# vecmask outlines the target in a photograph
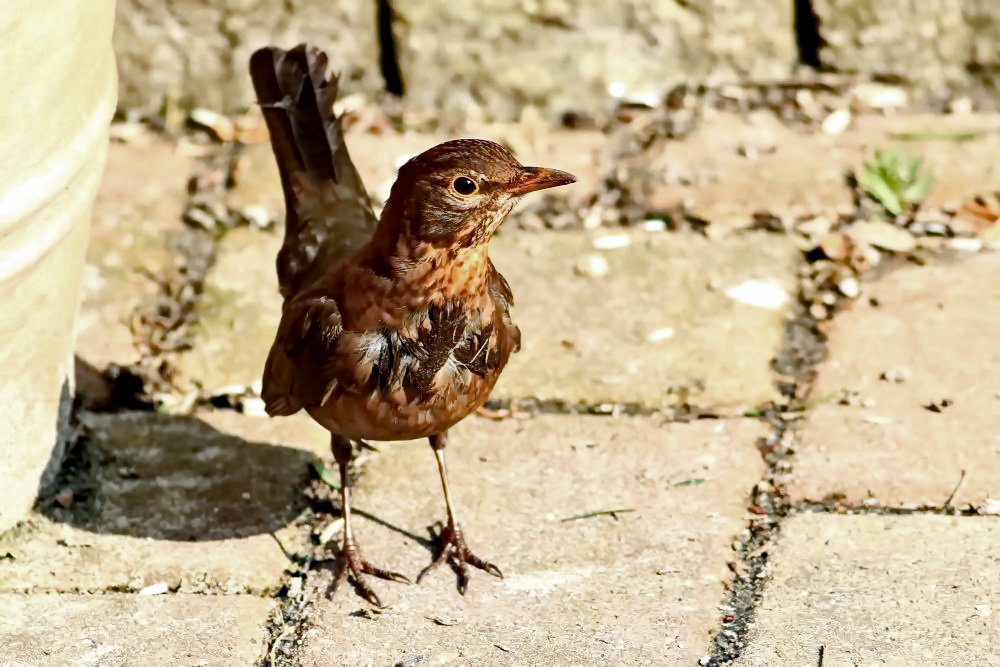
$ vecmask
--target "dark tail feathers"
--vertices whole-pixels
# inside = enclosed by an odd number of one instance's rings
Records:
[[[285,243],[278,258],[278,271],[282,294],[287,298],[322,273],[324,267],[356,247],[374,226],[374,220],[363,184],[346,150],[340,122],[332,111],[339,85],[336,77],[326,78],[328,56],[317,48],[301,44],[288,51],[270,46],[256,51],[250,59],[250,74],[268,128],[284,191],[286,207]]]

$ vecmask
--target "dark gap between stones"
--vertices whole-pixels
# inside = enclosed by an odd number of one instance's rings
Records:
[[[386,91],[401,98],[404,94],[405,89],[398,58],[397,42],[393,28],[395,13],[389,0],[378,0],[377,13],[377,20],[380,56],[380,66],[385,85]]]
[[[771,364],[776,372],[791,377],[792,381],[781,388],[788,405],[771,405],[764,408],[760,418],[771,426],[771,431],[757,444],[767,467],[762,480],[751,490],[747,511],[753,517],[739,542],[738,558],[731,565],[734,576],[728,588],[727,598],[722,602],[723,618],[721,626],[711,642],[709,655],[700,663],[712,667],[720,667],[731,664],[740,657],[746,644],[746,639],[767,582],[768,547],[779,534],[782,522],[792,509],[776,483],[778,476],[786,472],[793,452],[785,445],[785,434],[791,423],[782,416],[790,409],[802,408],[818,366],[825,356],[825,340],[818,327],[818,322],[809,315],[808,304],[800,297],[796,311],[785,320],[782,347]]]
[[[970,517],[983,516],[972,506],[960,508],[949,505],[921,505],[913,507],[897,507],[877,505],[854,505],[842,504],[835,500],[818,502],[814,501],[805,501],[789,505],[787,509],[787,514],[827,514],[850,515],[901,516],[926,515],[935,516],[957,516]]]
[[[820,55],[820,50],[824,44],[820,31],[820,20],[815,11],[812,0],[794,0],[794,20],[799,63],[817,70],[823,69]]]

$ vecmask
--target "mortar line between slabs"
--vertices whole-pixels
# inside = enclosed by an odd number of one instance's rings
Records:
[[[765,468],[763,475],[749,492],[747,511],[751,518],[738,544],[739,557],[729,564],[733,575],[720,608],[723,613],[721,623],[708,648],[708,654],[699,661],[702,666],[719,667],[730,664],[742,654],[766,585],[769,558],[768,547],[780,533],[784,520],[792,509],[776,483],[779,475],[787,473],[792,456],[784,441],[792,422],[784,417],[789,408],[805,408],[804,400],[818,365],[825,353],[824,341],[817,327],[817,322],[809,315],[808,306],[801,298],[797,308],[786,320],[782,345],[775,364],[778,368],[791,365],[794,370],[791,386],[785,387],[788,406],[769,405],[759,417],[771,426],[770,432],[757,442]]]

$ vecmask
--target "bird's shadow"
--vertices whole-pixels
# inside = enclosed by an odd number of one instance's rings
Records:
[[[312,465],[318,458],[308,450],[270,442],[254,442],[221,430],[196,417],[161,414],[146,409],[123,412],[82,412],[80,433],[63,459],[55,480],[40,491],[35,510],[51,520],[98,534],[111,534],[171,541],[213,541],[273,533],[296,520],[314,501],[308,491],[315,478]],[[366,512],[356,512],[429,548],[429,541]],[[340,512],[335,503],[331,512]]]
[[[308,452],[288,446],[254,442],[220,431],[196,417],[173,416],[147,412],[85,414],[83,435],[77,438],[63,463],[58,479],[40,496],[36,509],[49,519],[99,534],[114,534],[174,541],[207,541],[246,537],[274,532],[294,520],[307,506],[303,491],[309,479],[309,465],[315,457]]]
[[[386,521],[362,509],[355,507],[352,500],[352,513],[362,517],[382,527],[386,528],[403,536],[418,544],[434,554],[436,548],[437,540],[433,531],[429,530],[430,537],[422,537],[401,527]]]

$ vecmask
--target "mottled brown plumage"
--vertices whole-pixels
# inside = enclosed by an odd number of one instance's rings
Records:
[[[289,415],[303,409],[331,433],[332,448],[341,471],[345,533],[340,555],[342,572],[369,601],[379,602],[362,577],[363,573],[406,582],[405,577],[373,567],[360,557],[351,533],[347,472],[353,441],[429,438],[437,458],[448,511],[448,523],[441,533],[442,551],[432,566],[449,558],[460,572],[460,591],[466,589],[466,562],[500,577],[500,569],[474,556],[465,546],[448,491],[444,454],[447,430],[484,403],[512,352],[518,349],[521,335],[508,313],[513,300],[510,288],[488,258],[487,243],[522,194],[575,181],[566,172],[522,166],[503,146],[476,138],[450,141],[429,149],[403,165],[380,218],[376,222],[363,187],[345,147],[339,122],[332,113],[337,81],[325,79],[326,56],[303,45],[289,51],[263,48],[251,57],[250,72],[268,125],[286,199],[286,233],[277,261],[280,289],[285,299],[279,329],[264,368],[263,397],[270,415]]]

